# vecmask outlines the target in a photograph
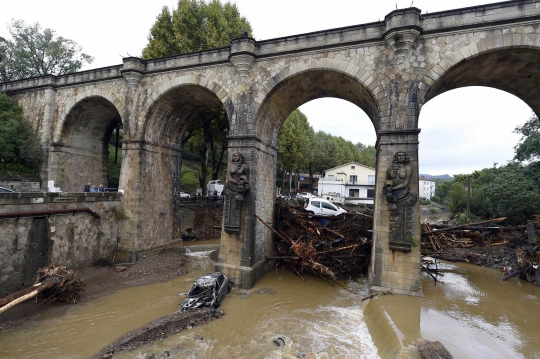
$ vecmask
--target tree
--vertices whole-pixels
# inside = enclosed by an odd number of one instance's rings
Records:
[[[313,129],[309,124],[306,116],[301,111],[297,109],[290,114],[282,126],[279,133],[278,140],[278,166],[284,172],[288,171],[290,175],[289,182],[290,190],[292,186],[292,172],[296,171],[298,173],[300,169],[306,168],[312,147],[313,133]]]
[[[177,9],[170,11],[167,6],[163,7],[150,31],[148,38],[148,44],[143,51],[143,58],[148,59],[185,53],[202,51],[215,48],[229,46],[232,39],[240,37],[244,28],[252,36],[251,26],[245,17],[241,16],[235,4],[228,3],[222,4],[217,0],[213,0],[207,3],[201,0],[179,0]]]
[[[374,146],[370,145],[365,145],[359,142],[355,145],[359,152],[358,158],[355,160],[359,163],[370,167],[375,168],[376,164],[376,149]]]
[[[0,93],[0,171],[10,173],[38,175],[43,155],[37,139],[32,130],[32,126],[22,117],[22,110],[15,101],[3,93]]]
[[[0,81],[5,82],[30,77],[48,75],[60,75],[74,72],[78,70],[84,65],[93,61],[92,57],[81,52],[81,47],[72,40],[57,36],[55,31],[50,29],[41,30],[39,23],[27,26],[23,20],[12,20],[11,25],[7,27],[14,41],[0,38]]]
[[[519,143],[514,147],[515,151],[515,155],[514,159],[520,162],[538,162],[540,159],[540,119],[534,114],[523,126],[519,126],[515,128],[514,132],[522,135]]]
[[[219,173],[225,165],[224,160],[227,147],[227,140],[228,120],[225,112],[220,108],[213,108],[200,114],[196,121],[191,122],[185,132],[182,141],[183,146],[189,141],[193,150],[197,152],[201,159],[201,169],[199,173],[199,185],[203,190],[205,195],[207,190],[206,185],[208,174],[214,180],[218,179]]]

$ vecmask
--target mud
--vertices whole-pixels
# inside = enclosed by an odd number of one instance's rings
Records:
[[[161,251],[156,251],[149,254],[137,264],[128,266],[126,271],[117,273],[114,266],[92,267],[82,269],[76,272],[86,284],[85,290],[78,302],[74,304],[56,303],[47,305],[40,302],[30,301],[22,303],[0,315],[0,331],[20,326],[29,321],[39,320],[45,314],[62,314],[80,305],[84,305],[93,300],[116,292],[121,289],[155,283],[168,281],[178,277],[188,272],[190,259],[184,253]]]
[[[207,308],[200,308],[182,312],[176,312],[170,315],[159,318],[132,332],[128,333],[93,357],[95,359],[105,359],[112,358],[121,351],[127,351],[135,349],[140,346],[152,343],[156,340],[164,339],[171,335],[176,334],[185,329],[189,329],[195,326],[201,325],[218,318],[222,317],[224,313],[218,310],[213,313]]]

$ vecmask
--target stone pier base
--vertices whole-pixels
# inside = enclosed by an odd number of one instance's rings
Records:
[[[269,260],[263,259],[256,263],[250,267],[233,265],[222,263],[217,263],[215,266],[215,270],[222,273],[237,287],[243,289],[250,289],[258,281],[272,269],[275,264],[273,260]]]

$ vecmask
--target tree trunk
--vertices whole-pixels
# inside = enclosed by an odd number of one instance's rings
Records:
[[[52,288],[58,285],[62,282],[62,277],[56,276],[51,276],[46,278],[43,282],[35,284],[32,286],[10,294],[5,297],[0,299],[0,314],[15,305],[23,301],[31,298],[44,291]],[[19,300],[19,298],[24,298],[23,300]],[[10,304],[14,302],[16,304]]]

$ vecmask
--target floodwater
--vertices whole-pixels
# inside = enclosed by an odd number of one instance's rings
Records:
[[[391,295],[380,296],[362,303],[361,298],[367,296],[367,284],[363,282],[346,282],[347,287],[357,294],[352,294],[343,288],[309,276],[304,281],[284,270],[268,274],[251,291],[233,290],[219,308],[227,315],[206,325],[190,329],[132,352],[119,354],[114,358],[148,358],[150,353],[155,353],[155,357],[199,358],[394,358],[402,351],[400,358],[407,357],[404,353],[410,346],[424,339],[441,341],[455,358],[540,358],[540,342],[538,336],[540,325],[540,287],[514,278],[506,282],[498,282],[499,272],[470,265],[445,265],[444,283],[435,284],[429,277],[424,278],[423,287],[426,299]],[[124,334],[158,317],[169,314],[177,309],[182,299],[178,294],[187,291],[195,277],[212,270],[212,264],[202,261],[193,273],[168,282],[121,290],[116,293],[79,306],[57,317],[47,316],[16,329],[0,331],[0,358],[88,358]],[[254,292],[262,288],[271,289],[275,294]]]

